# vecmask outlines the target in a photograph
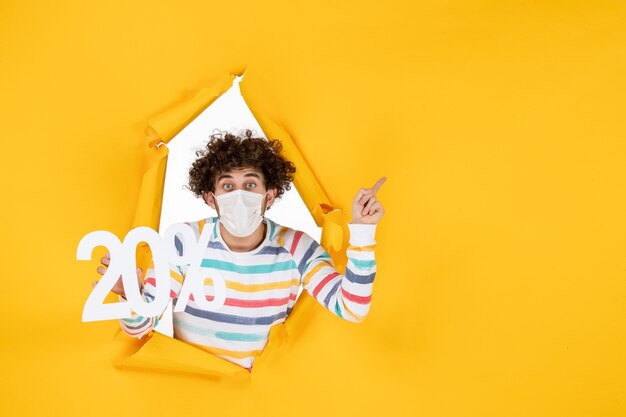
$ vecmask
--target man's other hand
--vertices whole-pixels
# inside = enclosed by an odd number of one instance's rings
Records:
[[[110,263],[110,253],[108,252],[101,259],[101,263],[102,265],[97,268],[97,272],[102,275],[104,275]],[[126,299],[123,286],[122,277],[120,276],[115,284],[111,290],[114,293],[120,295]],[[137,274],[137,278],[139,283],[139,288],[141,289],[143,285],[142,275],[142,271],[141,267],[136,269]],[[98,284],[98,281],[94,281],[91,286],[94,287]]]
[[[386,177],[382,177],[370,188],[363,188],[359,190],[353,202],[352,211],[352,224],[377,224],[384,213],[383,205],[376,198],[376,194],[382,185],[387,179]]]

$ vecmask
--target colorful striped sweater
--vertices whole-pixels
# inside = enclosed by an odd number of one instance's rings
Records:
[[[255,357],[266,345],[271,327],[284,321],[292,310],[300,285],[330,312],[348,321],[361,322],[369,312],[376,267],[374,255],[376,225],[349,224],[350,240],[347,250],[348,262],[344,276],[336,270],[328,253],[312,238],[303,232],[280,225],[267,218],[263,220],[267,225],[265,238],[260,246],[249,252],[232,252],[222,239],[217,216],[195,222],[186,223],[194,229],[197,240],[204,227],[212,227],[211,237],[200,268],[217,269],[226,281],[226,300],[224,305],[214,312],[200,309],[191,297],[184,312],[173,312],[174,337],[239,365],[250,371]],[[140,317],[135,314],[132,318],[120,320],[121,328],[130,336],[140,338],[153,330],[160,317]],[[188,267],[171,266],[171,298],[175,304]],[[148,302],[154,300],[155,280],[152,266],[145,274],[143,297]],[[205,282],[205,293],[208,301],[213,300],[213,285],[208,278]],[[182,245],[176,239],[177,253],[182,254]]]

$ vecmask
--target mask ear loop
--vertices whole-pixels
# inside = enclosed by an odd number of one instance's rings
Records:
[[[264,218],[267,211],[271,206],[270,204],[268,207],[267,203],[267,199],[266,198],[266,202],[265,209],[263,211],[262,217]],[[263,198],[264,198],[269,194],[269,190],[264,194]]]
[[[217,212],[218,216],[219,219],[220,215],[218,208],[217,201],[217,199],[215,195],[214,192],[211,191],[211,193],[213,196],[214,203],[215,207],[215,211]]]

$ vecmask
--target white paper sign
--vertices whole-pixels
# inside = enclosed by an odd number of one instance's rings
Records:
[[[129,232],[122,243],[113,233],[106,231],[94,231],[84,236],[79,243],[77,250],[77,260],[91,260],[94,247],[105,246],[110,252],[110,263],[105,273],[88,297],[84,306],[82,318],[83,322],[115,319],[130,318],[133,312],[144,317],[160,316],[168,305],[170,293],[170,263],[174,265],[190,265],[182,285],[174,312],[184,311],[191,295],[200,309],[214,311],[224,305],[226,297],[226,286],[224,278],[213,269],[210,274],[214,288],[214,297],[211,302],[207,301],[204,289],[204,283],[208,270],[201,267],[202,259],[210,237],[210,228],[204,228],[197,242],[194,231],[186,223],[178,223],[170,226],[162,237],[153,229],[146,227],[136,227]],[[136,270],[136,247],[142,241],[148,244],[152,253],[155,274],[156,288],[155,299],[149,303],[145,301],[140,293]],[[104,300],[121,275],[127,301],[104,304]],[[182,236],[183,256],[179,255],[174,244],[176,236]]]

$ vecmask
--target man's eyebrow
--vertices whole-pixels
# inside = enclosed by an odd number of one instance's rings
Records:
[[[232,180],[233,176],[229,174],[220,174],[222,175],[218,176],[217,181],[219,181],[224,178],[228,178]],[[256,173],[247,173],[243,176],[246,177],[255,177],[259,179],[259,180],[261,179],[259,175]]]

